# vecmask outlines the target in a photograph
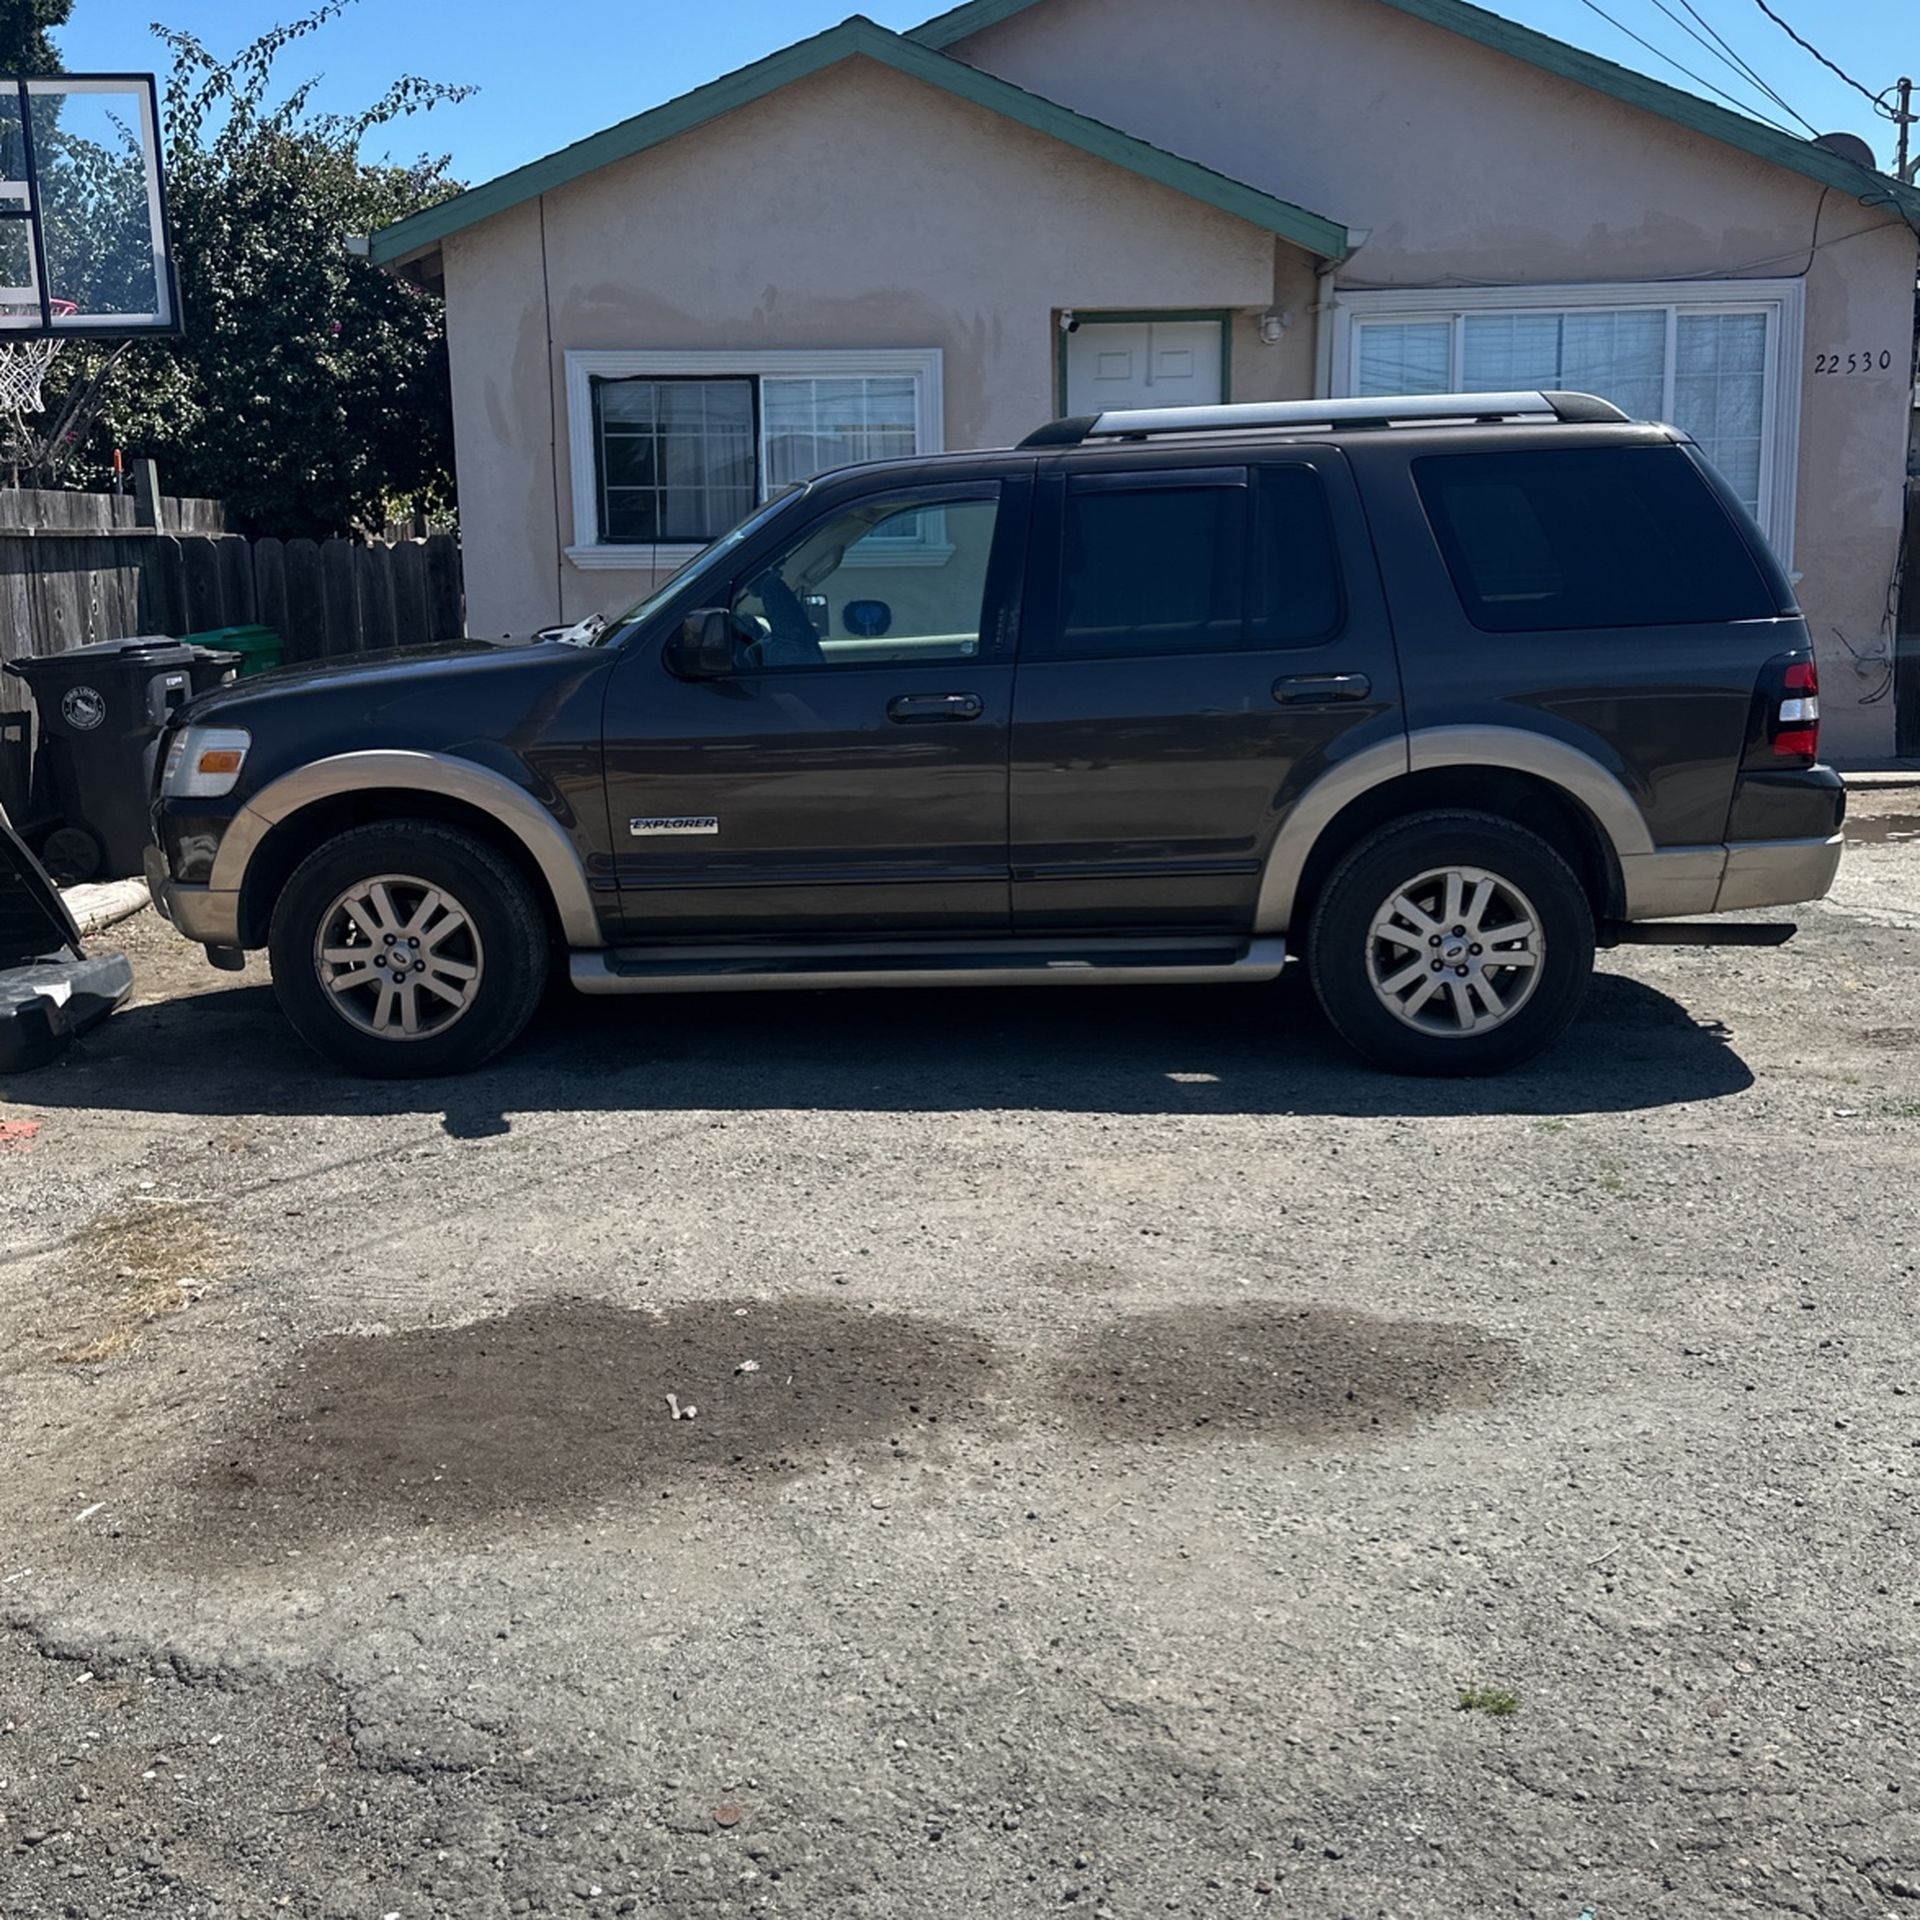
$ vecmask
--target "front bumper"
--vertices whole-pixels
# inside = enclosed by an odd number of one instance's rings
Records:
[[[176,881],[169,872],[165,853],[158,846],[148,846],[145,855],[145,876],[155,909],[189,940],[210,947],[238,947],[240,893]]]

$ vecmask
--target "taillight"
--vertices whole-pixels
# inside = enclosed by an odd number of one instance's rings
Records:
[[[1817,665],[1810,658],[1786,666],[1783,692],[1778,705],[1771,745],[1776,756],[1817,759],[1820,709]]]
[[[1817,759],[1820,709],[1817,665],[1809,655],[1800,652],[1777,656],[1764,667],[1756,694],[1745,764],[1749,769],[1811,764]]]

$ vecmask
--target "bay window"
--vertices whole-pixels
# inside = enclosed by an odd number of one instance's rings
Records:
[[[1336,348],[1337,392],[1352,395],[1554,389],[1589,392],[1611,400],[1634,418],[1669,422],[1694,437],[1790,564],[1804,298],[1799,282],[1732,281],[1633,286],[1342,292]]]
[[[821,472],[854,463],[938,451],[941,446],[940,353],[930,350],[819,352],[568,352],[566,359],[575,536],[567,554],[576,566],[661,570],[677,566],[775,492]],[[927,544],[930,531],[923,516],[871,537],[906,561]]]

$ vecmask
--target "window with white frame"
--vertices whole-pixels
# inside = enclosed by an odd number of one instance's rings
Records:
[[[1344,393],[1359,395],[1551,389],[1589,392],[1611,400],[1635,418],[1667,421],[1690,433],[1754,514],[1784,558],[1790,551],[1798,426],[1802,290],[1799,282],[1723,282],[1641,286],[1342,293]]]
[[[575,528],[569,555],[576,565],[654,569],[678,565],[774,493],[821,472],[849,464],[941,450],[940,354],[936,349],[826,352],[568,352],[568,414]],[[928,546],[926,516],[871,538],[906,559]]]

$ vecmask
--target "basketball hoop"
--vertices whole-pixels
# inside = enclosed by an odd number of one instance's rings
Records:
[[[42,387],[45,376],[65,343],[59,336],[21,338],[10,342],[0,338],[0,413],[19,419],[44,410]],[[9,315],[40,319],[38,304],[0,303],[0,320]],[[48,303],[53,315],[67,317],[78,311],[75,302],[55,298]]]

